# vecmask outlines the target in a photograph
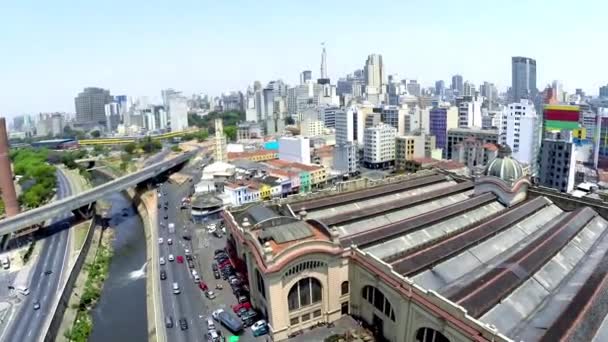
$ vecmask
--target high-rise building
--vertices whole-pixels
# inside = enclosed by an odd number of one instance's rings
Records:
[[[457,75],[452,76],[452,80],[451,87],[452,90],[459,95],[462,95],[463,93],[464,84],[463,83],[463,78],[462,76],[457,74]]]
[[[300,73],[300,85],[303,85],[307,83],[312,80],[312,72],[309,70],[305,70]]]
[[[556,189],[563,192],[569,192],[574,189],[576,164],[575,157],[575,145],[572,138],[571,132],[566,131],[562,132],[546,132],[545,137],[542,141],[540,152],[538,175],[539,185]]]
[[[333,107],[325,107],[321,109],[322,111],[322,121],[324,122],[324,126],[327,128],[335,128],[336,126],[336,113],[339,111],[345,111],[339,107],[335,107],[331,106]]]
[[[7,132],[6,122],[4,117],[0,117],[0,191],[5,208],[6,216],[11,217],[19,214],[20,209],[16,194],[11,165],[11,162],[9,158],[9,144]]]
[[[594,164],[598,167],[604,168],[608,167],[608,108],[600,107],[598,110],[598,124],[596,144],[597,144],[594,160]]]
[[[75,98],[76,121],[76,125],[86,129],[90,129],[96,126],[105,127],[106,118],[105,109],[105,105],[113,101],[113,97],[110,95],[110,91],[100,88],[88,87]]]
[[[357,107],[352,106],[345,110],[335,111],[335,126],[336,144],[334,150],[334,169],[343,174],[354,174],[359,170],[357,141],[362,141],[363,130],[364,124],[362,116]]]
[[[227,162],[227,156],[226,137],[223,130],[223,123],[221,118],[217,118],[214,122],[215,126],[214,139],[214,162]]]
[[[599,96],[604,98],[608,98],[608,85],[604,85],[606,86],[601,86],[599,89]]]
[[[481,108],[483,103],[480,97],[476,96],[472,96],[464,101],[461,101],[458,106],[459,112],[459,122],[458,124],[460,128],[482,128],[483,125],[482,120],[482,115]]]
[[[447,133],[447,145],[445,150],[444,148],[444,153],[445,159],[452,159],[452,153],[455,145],[460,143],[466,139],[471,138],[475,139],[480,141],[482,145],[487,143],[498,144],[499,140],[498,130],[488,130],[465,128],[455,128],[453,129],[449,129]]]
[[[171,131],[176,132],[185,130],[188,126],[188,103],[186,98],[181,96],[173,96],[169,98],[169,115]]]
[[[244,111],[244,100],[242,92],[238,91],[233,91],[222,95],[222,111]]]
[[[541,124],[540,119],[536,112],[533,102],[527,99],[523,99],[518,102],[507,105],[503,113],[502,126],[500,132],[500,140],[501,144],[508,145],[512,151],[512,157],[522,163],[530,166],[531,173],[534,177],[537,173],[537,159],[539,151],[541,139]]]
[[[465,96],[475,96],[476,94],[476,90],[475,86],[472,82],[468,81],[465,81],[463,85],[463,91],[462,95]]]
[[[393,165],[394,165],[395,155],[395,148],[397,131],[393,126],[382,123],[377,126],[365,129],[364,136],[364,163],[367,168],[376,169],[385,169]]]
[[[442,149],[445,156],[447,145],[447,134],[449,129],[458,128],[458,108],[454,106],[448,108],[444,107],[436,107],[431,109],[429,113],[429,134],[436,136],[436,148]]]
[[[485,143],[472,137],[470,137],[465,139],[461,142],[452,146],[452,160],[463,164],[468,167],[470,171],[474,171],[477,168],[483,167],[487,165],[489,161],[493,160],[498,155],[498,145],[491,143]]]
[[[325,45],[326,44],[322,43],[322,52],[321,59],[320,74],[320,78],[322,79],[326,79],[328,78],[327,73],[327,69],[326,52]]]
[[[408,84],[407,85],[407,90],[408,94],[415,96],[420,96],[421,94],[421,88],[419,83],[415,80],[410,80]]]
[[[512,79],[511,94],[513,102],[519,102],[521,98],[534,100],[537,91],[536,82],[536,60],[526,57],[518,57],[512,57]]]
[[[442,97],[445,95],[445,83],[443,80],[439,80],[435,82],[435,95]]]
[[[366,89],[367,94],[384,94],[384,67],[383,63],[382,56],[378,54],[369,55],[364,68],[364,72]]]

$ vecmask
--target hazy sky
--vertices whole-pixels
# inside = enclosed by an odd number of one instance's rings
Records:
[[[401,78],[414,78],[428,87],[441,78],[449,84],[452,74],[459,73],[477,85],[485,80],[497,83],[501,92],[509,85],[511,76],[510,56],[521,55],[537,59],[538,88],[555,79],[562,80],[568,91],[579,87],[597,96],[599,86],[608,83],[608,56],[606,16],[608,4],[605,0],[542,0],[470,0],[466,1],[444,0],[347,1],[325,0],[288,1],[122,0],[88,1],[0,0],[0,116],[45,111],[74,111],[73,97],[86,86],[97,86],[110,89],[113,94],[159,96],[160,89],[170,87],[182,90],[187,94],[203,92],[215,95],[228,90],[244,89],[255,80],[265,82],[279,78],[291,84],[297,83],[300,70],[311,69],[315,78],[319,76],[320,42],[325,41],[327,46],[328,73],[333,81],[363,66],[368,53],[382,53],[387,74],[397,73]]]

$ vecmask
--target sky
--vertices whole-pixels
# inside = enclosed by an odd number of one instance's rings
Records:
[[[397,74],[400,78],[415,79],[427,87],[442,78],[449,85],[452,74],[458,74],[478,85],[484,81],[494,82],[502,92],[511,84],[511,56],[524,56],[537,59],[538,89],[555,79],[561,80],[568,91],[580,88],[593,95],[597,95],[599,86],[608,84],[608,49],[605,24],[608,2],[601,0],[504,0],[464,1],[446,0],[344,1],[332,0],[282,1],[132,0],[76,1],[20,0],[16,1],[0,1],[0,115],[10,117],[20,114],[59,111],[74,112],[74,98],[84,87],[93,86],[109,89],[115,95],[160,97],[160,89],[175,88],[187,94],[200,93],[215,95],[232,90],[244,90],[257,79],[264,83],[278,78],[295,85],[302,70],[313,70],[313,78],[319,77],[321,42],[326,43],[328,73],[333,82],[363,66],[368,55],[374,53],[382,54],[387,74]]]

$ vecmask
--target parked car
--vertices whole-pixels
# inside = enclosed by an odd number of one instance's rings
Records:
[[[225,310],[222,309],[218,309],[212,312],[212,316],[214,320],[219,321],[219,314]]]
[[[225,311],[223,311],[218,314],[218,318],[221,323],[229,330],[234,334],[238,334],[243,330],[243,326],[242,321]]]
[[[217,271],[218,269],[218,265],[216,263],[212,263],[212,269],[213,271]]]
[[[184,257],[180,255],[178,255],[177,258],[177,262],[179,263],[183,263],[184,261]]]
[[[218,331],[214,330],[208,330],[207,335],[207,340],[210,342],[218,342],[222,341],[221,337]]]
[[[241,309],[243,308],[246,310],[252,309],[251,308],[251,304],[248,302],[244,302],[246,303],[240,303],[232,306],[233,311],[236,313]]]
[[[240,303],[244,303],[249,301],[249,300],[248,296],[246,296],[242,295],[238,297],[238,302]]]
[[[189,268],[191,269],[195,268],[195,266],[192,260],[193,259],[188,259],[187,262]]]
[[[218,270],[214,270],[214,278],[216,279],[220,279],[221,277],[221,276]]]
[[[165,280],[167,277],[166,271],[165,270],[161,270],[160,273],[160,278],[161,280]]]
[[[166,316],[165,321],[166,328],[171,328],[175,325],[174,324],[172,316]]]
[[[268,326],[265,320],[260,320],[256,322],[251,326],[252,332],[254,337],[257,337],[262,336],[268,333]]]
[[[245,312],[241,314],[241,319],[244,320],[256,318],[257,314],[254,310],[246,310]]]
[[[202,281],[201,280],[198,284],[199,288],[203,291],[208,291],[208,287],[206,283]]]
[[[216,298],[216,296],[214,292],[209,290],[205,292],[205,296],[209,299],[212,300]]]

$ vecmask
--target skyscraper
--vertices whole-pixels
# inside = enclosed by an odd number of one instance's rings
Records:
[[[300,77],[300,84],[303,85],[305,84],[312,79],[312,72],[309,70],[305,70],[301,72]]]
[[[75,98],[76,124],[87,129],[93,128],[95,126],[100,125],[105,127],[106,118],[105,109],[105,105],[112,102],[113,98],[110,94],[109,90],[101,89],[103,88],[88,87]]]
[[[169,98],[169,114],[171,131],[173,132],[182,131],[188,127],[188,105],[187,98],[180,96],[173,96]]]
[[[456,93],[459,95],[462,95],[464,86],[463,82],[463,78],[462,76],[457,74],[452,77],[451,89]]]
[[[540,119],[537,115],[533,103],[529,100],[523,99],[519,102],[510,104],[504,109],[501,125],[501,144],[505,144],[510,146],[513,152],[512,156],[520,162],[529,165],[533,176],[537,174],[537,159],[539,151],[541,139],[541,134]]]
[[[513,102],[518,102],[522,99],[529,99],[533,100],[536,95],[537,90],[536,85],[536,60],[526,57],[521,57],[517,56],[512,58],[512,79],[511,96]]]
[[[371,94],[377,94],[384,93],[383,89],[384,83],[384,67],[381,55],[377,54],[369,55],[364,68],[364,73],[366,89],[366,93]]]
[[[321,59],[320,74],[320,78],[323,79],[327,79],[327,73],[326,54],[325,43],[322,43],[322,52]]]
[[[599,88],[599,96],[602,97],[607,97],[608,99],[608,85],[607,85]]]
[[[435,82],[435,94],[438,96],[444,96],[445,92],[445,82],[442,80],[440,80]]]

